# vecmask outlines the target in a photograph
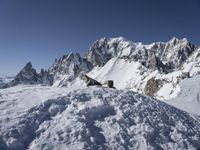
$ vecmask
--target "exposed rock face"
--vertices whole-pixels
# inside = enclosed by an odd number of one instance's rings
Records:
[[[39,77],[35,69],[31,67],[33,66],[32,65],[31,62],[28,62],[25,66],[16,76],[13,81],[12,80],[10,84],[12,85],[23,84],[36,84],[38,83],[38,79]]]
[[[144,91],[146,95],[151,96],[153,97],[155,93],[159,90],[160,86],[162,86],[162,81],[161,80],[157,80],[154,78],[152,78],[148,80],[145,87]]]
[[[153,54],[149,55],[147,62],[147,63],[146,67],[153,71],[157,70],[162,73],[166,73],[170,72],[170,68],[172,68],[168,65],[164,65],[160,59],[154,54],[152,53]]]
[[[80,74],[81,73],[85,73],[89,71],[93,68],[92,64],[85,59],[81,58],[81,56],[77,53],[71,53],[67,55],[65,55],[59,59],[55,61],[51,67],[49,68],[48,72],[54,76],[54,82],[58,81],[59,82],[58,85],[67,85],[69,81],[70,82],[77,78]]]
[[[108,42],[110,41],[108,40],[110,39],[105,38],[101,39],[95,42],[90,49],[90,50],[87,56],[88,61],[89,61],[95,66],[101,66],[105,65],[106,62],[114,56],[116,55],[117,47],[117,45],[118,43],[115,44],[114,42],[111,46]]]
[[[130,44],[128,40],[127,42],[124,38],[120,37],[121,38],[115,38],[111,39],[107,38],[103,38],[99,40],[96,41],[91,47],[87,55],[87,59],[95,66],[102,66],[106,64],[111,58],[118,56],[119,52],[124,50],[125,46],[127,47],[128,45],[130,48]]]
[[[101,86],[102,84],[94,79],[90,77],[85,74],[81,74],[80,78],[85,81],[85,82],[87,85],[88,86],[95,86],[93,85]]]
[[[39,74],[39,82],[46,85],[52,85],[53,83],[53,75],[49,74],[49,72],[43,69],[41,69],[41,72]]]

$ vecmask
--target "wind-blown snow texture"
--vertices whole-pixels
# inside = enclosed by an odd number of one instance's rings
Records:
[[[52,87],[56,93],[62,93],[64,89],[69,90],[64,97],[64,95],[56,98],[45,100],[40,104],[37,102],[27,109],[22,109],[20,100],[15,100],[11,97],[6,100],[6,89],[1,91],[2,94],[0,110],[0,116],[7,116],[7,118],[1,119],[0,138],[0,149],[34,149],[64,149],[76,150],[83,149],[139,149],[143,150],[148,149],[200,149],[200,123],[198,119],[191,115],[185,112],[175,108],[160,101],[147,97],[141,95],[131,91],[102,88],[95,87],[71,90],[64,88],[60,88]],[[39,93],[45,89],[46,87],[37,91],[37,88],[34,86],[22,92],[15,90],[20,87],[10,89],[9,92],[16,91],[15,95],[19,96],[30,92],[34,89]],[[6,110],[5,106],[15,105],[12,109],[16,114],[10,113],[2,115]],[[52,92],[52,88],[44,91],[47,95]],[[38,101],[38,98],[34,98],[29,101]],[[11,116],[16,115],[15,118]]]

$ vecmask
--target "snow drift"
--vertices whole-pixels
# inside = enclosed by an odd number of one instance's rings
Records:
[[[21,149],[19,150],[28,149],[56,149],[70,150],[93,149],[139,149],[143,150],[148,149],[200,149],[200,124],[199,119],[185,112],[175,108],[163,102],[139,94],[132,91],[111,89],[105,88],[92,87],[90,88],[85,88],[68,91],[65,96],[47,100],[38,105],[38,104],[33,106],[20,115],[13,119],[9,119],[1,120],[0,137],[0,149]],[[20,103],[15,102],[15,108],[19,107]],[[3,114],[3,109],[1,107],[0,114]]]

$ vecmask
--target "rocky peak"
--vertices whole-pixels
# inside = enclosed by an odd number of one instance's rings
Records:
[[[180,39],[180,40],[176,38],[172,38],[170,41],[165,44],[165,48],[162,50],[162,54],[161,59],[163,62],[171,63],[174,64],[174,68],[177,69],[181,67],[182,65],[192,53],[194,50],[195,52],[195,46],[189,42],[186,38]]]
[[[15,85],[20,84],[34,84],[38,83],[38,75],[35,69],[33,68],[32,67],[32,66],[31,62],[28,62],[25,66],[16,76],[12,82],[11,80],[11,84]]]
[[[78,71],[89,71],[92,67],[92,65],[88,62],[87,61],[87,60],[82,58],[80,55],[81,54],[75,53],[70,53],[68,54],[63,56],[59,59],[55,61],[51,67],[50,66],[49,71],[50,73],[55,75],[56,74],[61,74],[61,75],[66,74],[73,73],[71,74],[75,73],[75,75]]]
[[[138,61],[143,63],[141,64],[145,64],[149,63],[147,61],[151,59],[152,55],[148,55],[149,53],[153,53],[156,57],[160,63],[159,64],[167,65],[170,64],[171,69],[173,69],[180,68],[183,63],[191,54],[195,49],[195,46],[190,43],[186,38],[180,39],[174,37],[169,41],[165,43],[166,42],[158,42],[147,45],[146,45],[142,43],[134,43],[125,39],[125,38],[120,37],[118,38],[103,38],[99,40],[96,41],[91,47],[87,55],[87,60],[91,62],[94,66],[104,66],[111,58],[116,57],[120,59],[127,59],[130,61]],[[169,69],[169,66],[166,67]]]
[[[25,65],[24,69],[27,70],[31,70],[32,69],[32,65],[31,62],[29,62]]]
[[[106,64],[111,58],[116,57],[120,55],[120,53],[122,53],[124,49],[130,47],[130,49],[132,44],[133,46],[133,43],[129,41],[122,37],[117,37],[119,38],[103,38],[94,42],[94,43],[90,48],[89,52],[87,54],[87,60],[91,62],[94,66],[102,66]]]
[[[168,43],[175,45],[180,44],[187,43],[190,42],[186,39],[188,38],[177,39],[179,38],[173,37],[172,39],[167,42]]]
[[[4,85],[2,88],[5,88],[13,86],[20,84],[39,84],[52,85],[53,80],[53,76],[51,75],[46,71],[42,69],[41,68],[41,72],[38,74],[34,68],[32,66],[31,62],[28,62],[15,77],[12,81]]]
[[[63,75],[65,75],[65,79],[64,79],[66,83],[75,79],[81,73],[85,73],[89,71],[93,68],[92,64],[85,59],[80,56],[80,54],[76,53],[70,53],[68,54],[63,56],[59,59],[57,59],[49,69],[48,72],[52,75],[54,76],[54,81],[58,80],[62,80]]]
[[[175,37],[174,36],[171,40],[170,39],[168,43],[170,43],[174,45],[178,44],[176,43],[179,42],[179,39]]]

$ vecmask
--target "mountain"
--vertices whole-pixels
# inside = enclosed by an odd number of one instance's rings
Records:
[[[39,74],[38,74],[34,68],[32,66],[31,62],[28,62],[22,70],[16,75],[14,79],[3,86],[1,87],[4,88],[10,87],[20,84],[41,84],[52,85],[53,80],[53,76],[51,75],[46,71],[43,70],[43,68]]]
[[[0,149],[5,150],[10,149],[21,150],[28,149],[32,150],[39,149],[74,149],[78,150],[85,149],[136,149],[140,150],[155,149],[161,149],[165,150],[172,149],[200,149],[200,122],[199,118],[171,106],[163,102],[139,94],[128,90],[121,90],[95,87],[79,88],[75,89],[54,87],[48,87],[36,85],[34,86],[27,86],[20,85],[7,89],[1,90],[4,101],[0,106]],[[31,102],[26,101],[31,98]],[[7,113],[11,111],[16,113]],[[60,94],[64,94],[62,97]],[[40,95],[39,97],[35,95]]]
[[[65,55],[58,59],[46,70],[42,70],[38,74],[29,61],[12,81],[5,82],[3,78],[0,79],[0,84],[5,89],[0,89],[0,150],[49,149],[120,149],[124,150],[129,149],[147,150],[148,149],[161,149],[165,150],[172,149],[200,149],[200,125],[199,108],[200,54],[200,47],[192,45],[187,39],[181,39],[173,38],[167,42],[156,42],[151,44],[135,43],[121,37],[117,38],[103,38],[94,42],[83,59],[78,53],[72,53]],[[109,80],[114,80],[114,88],[109,88],[98,86],[87,87],[80,77],[84,77],[82,73],[96,80],[102,84]]]
[[[81,73],[85,73],[91,70],[93,67],[91,63],[87,61],[88,60],[83,58],[77,53],[70,53],[70,54],[62,56],[60,59],[56,59],[52,66],[48,69],[49,74],[52,74],[54,77],[54,85],[57,86],[66,86],[71,82],[77,78]]]
[[[104,82],[108,80],[114,80],[115,87],[119,89],[124,89],[128,88],[141,93],[161,99],[170,99],[176,97],[180,90],[180,82],[184,79],[199,74],[200,68],[199,61],[200,63],[200,48],[192,44],[186,39],[181,39],[173,38],[167,42],[158,42],[147,45],[140,43],[134,43],[125,39],[120,37],[121,38],[103,38],[95,42],[92,46],[87,54],[87,58],[95,67],[87,74],[90,76],[101,82]]]
[[[195,46],[185,38],[179,39],[174,37],[167,42],[156,42],[151,44],[135,43],[128,40],[122,37],[117,38],[102,38],[94,42],[88,51],[85,57],[83,58],[77,53],[71,53],[63,56],[55,61],[49,68],[44,75],[37,76],[32,69],[31,74],[29,74],[31,79],[28,83],[32,84],[31,82],[57,86],[64,86],[69,87],[73,85],[80,86],[84,84],[79,77],[82,72],[102,83],[104,83],[108,80],[113,80],[116,88],[121,89],[128,89],[163,100],[175,98],[180,90],[180,82],[186,78],[188,78],[200,74],[200,47]],[[17,80],[17,84],[22,82],[20,81]],[[45,79],[42,78],[46,75]]]
[[[87,55],[87,59],[95,66],[103,66],[111,59],[115,57],[119,58],[120,59],[127,59],[131,61],[138,61],[145,66],[151,69],[157,69],[161,68],[166,72],[168,68],[169,69],[175,69],[179,68],[195,49],[195,46],[190,43],[187,39],[180,39],[180,40],[174,37],[170,41],[165,43],[161,42],[153,43],[149,45],[145,45],[141,43],[134,43],[125,39],[121,37],[117,38],[103,38],[99,40],[96,41],[91,47]]]

